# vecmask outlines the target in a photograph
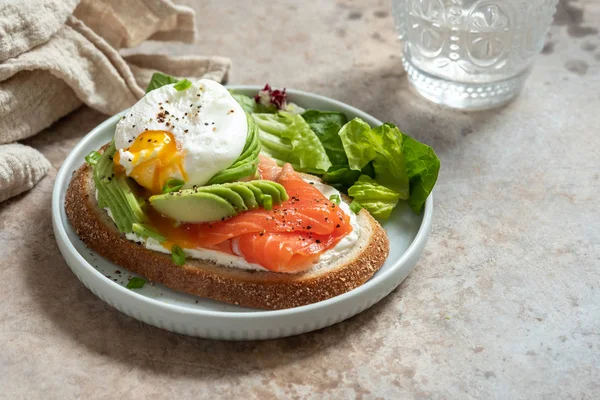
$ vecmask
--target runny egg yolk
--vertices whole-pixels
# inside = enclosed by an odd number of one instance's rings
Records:
[[[134,179],[137,183],[151,191],[154,194],[162,193],[162,189],[167,181],[172,178],[187,180],[187,176],[183,167],[183,152],[177,148],[177,144],[173,136],[170,132],[162,131],[146,131],[137,137],[132,145],[124,150],[132,154],[123,157],[129,157],[127,161],[134,166],[129,176]],[[121,167],[121,155],[118,151],[113,158],[115,164]]]

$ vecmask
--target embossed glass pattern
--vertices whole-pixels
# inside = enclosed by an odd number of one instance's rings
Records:
[[[542,49],[546,33],[553,17],[558,0],[393,0],[393,15],[399,37],[404,43],[403,63],[411,83],[418,92],[434,102],[457,108],[468,109],[478,109],[494,107],[510,100],[521,90],[533,59]]]

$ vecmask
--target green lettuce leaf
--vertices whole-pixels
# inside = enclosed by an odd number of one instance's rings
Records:
[[[410,185],[410,196],[408,200],[408,204],[415,213],[420,214],[427,198],[431,192],[437,180],[440,167],[440,162],[433,149],[425,144],[419,142],[407,135],[403,134],[403,152],[405,159],[407,172]]]
[[[259,137],[262,147],[262,152],[282,162],[290,162],[297,171],[323,174],[332,166],[323,146],[319,139],[306,122],[299,114],[295,114],[284,111],[280,111],[274,114],[260,113],[251,114],[259,129]]]
[[[375,181],[395,191],[404,199],[409,198],[409,182],[402,150],[403,135],[394,125],[386,124],[372,130],[364,120],[355,118],[342,127],[339,134],[347,156],[350,169],[359,171],[371,162],[373,163]]]
[[[320,140],[329,158],[333,165],[345,166],[348,165],[348,160],[340,137],[338,133],[348,120],[345,114],[337,112],[327,112],[315,110],[308,110],[301,115]]]
[[[339,136],[342,142],[348,161],[349,168],[355,170],[360,170],[373,160],[377,155],[376,148],[382,144],[372,135],[371,128],[366,122],[359,118],[354,118],[342,127],[339,132]]]
[[[334,166],[329,169],[329,171],[322,176],[323,181],[328,184],[335,186],[338,186],[342,189],[347,188],[353,185],[356,180],[360,177],[362,171],[353,170],[346,166]]]
[[[353,170],[348,167],[348,165],[344,166],[332,166],[327,173],[322,176],[324,182],[337,187],[345,191],[356,182],[361,175],[367,175],[372,178],[374,177],[374,171],[373,164],[369,163],[361,170]]]
[[[381,143],[376,149],[377,154],[373,161],[373,165],[375,174],[374,177],[377,182],[399,193],[402,199],[409,199],[409,181],[406,168],[405,158],[402,151],[403,139],[403,135],[395,126],[388,124],[384,124],[379,127],[371,131],[375,141]]]
[[[179,79],[159,72],[155,72],[152,76],[149,84],[146,90],[146,93],[166,85],[171,84],[178,83]]]
[[[371,213],[373,217],[384,220],[388,218],[401,197],[400,194],[389,188],[378,183],[370,177],[366,175],[362,175],[348,190],[348,194],[364,208]]]
[[[250,114],[256,112],[257,105],[254,99],[248,96],[241,94],[233,92],[230,92],[232,96],[240,105],[245,112]]]
[[[301,114],[305,112],[306,110],[298,105],[294,103],[287,103],[285,107],[285,111],[295,114]]]

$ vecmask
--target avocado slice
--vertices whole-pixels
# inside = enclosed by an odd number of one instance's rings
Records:
[[[211,222],[235,216],[237,212],[233,205],[225,199],[215,194],[205,191],[195,191],[191,189],[187,189],[179,192],[173,192],[166,194],[151,196],[149,200],[152,206],[162,214],[179,221],[193,223]]]
[[[97,163],[93,167],[93,177],[95,185],[98,191],[98,201],[100,208],[108,207],[120,232],[132,232],[132,224],[145,222],[146,218],[138,200],[132,191],[125,176],[117,175],[114,174],[114,165],[112,161],[112,157],[116,151],[113,141],[103,153]]]
[[[223,185],[234,191],[241,196],[244,202],[246,207],[250,210],[258,208],[260,206],[256,200],[254,192],[248,187],[248,185],[236,183],[230,183]]]
[[[110,161],[107,155],[103,154],[94,168],[93,175],[95,185],[98,191],[98,201],[103,207],[108,207],[112,214],[115,223],[119,231],[123,232],[127,230],[127,226],[132,223],[130,215],[127,212],[124,206],[124,202],[120,195],[110,184],[112,177],[111,178],[112,171],[110,168]],[[104,152],[106,153],[112,149],[110,147]],[[110,176],[111,180],[107,180]]]
[[[105,199],[108,207],[111,210],[112,216],[120,232],[131,232],[131,226],[134,222],[132,213],[128,210],[128,204],[122,192],[114,185],[110,184],[110,181],[104,181],[104,188],[106,195]]]
[[[256,181],[228,183],[222,184],[217,184],[151,196],[149,202],[155,209],[164,215],[179,221],[194,223],[211,222],[234,216],[241,212],[260,207],[272,207],[273,204],[277,204],[288,197],[284,187],[274,181]]]
[[[140,203],[140,199],[136,198],[129,184],[129,178],[120,175],[113,178],[114,184],[118,189],[122,191],[124,197],[127,203],[128,208],[133,215],[133,222],[140,222],[145,220],[145,215],[141,207]]]
[[[99,190],[97,198],[98,206],[99,208],[103,209],[106,207],[107,207],[106,201],[104,199],[104,195]]]
[[[271,196],[272,202],[273,204],[277,204],[288,199],[289,198],[285,189],[285,188],[278,183],[272,181],[262,180],[253,180],[255,181],[243,182],[244,186],[245,186],[253,192],[256,201],[260,207],[264,207],[264,203],[265,195]]]
[[[288,198],[289,198],[285,189],[281,184],[271,181],[265,181],[263,182],[268,182],[272,186],[279,191],[281,202],[288,200]]]
[[[262,194],[266,194],[271,196],[274,204],[278,204],[282,202],[281,193],[277,187],[270,181],[257,180],[248,182],[253,186],[261,190]]]
[[[208,183],[211,185],[224,183],[231,182],[250,176],[256,173],[258,166],[258,159],[253,161],[251,160],[247,162],[241,163],[238,165],[234,165],[212,177]]]
[[[251,185],[247,184],[245,186],[253,193],[255,201],[256,201],[259,207],[263,205],[262,201],[263,193],[259,188],[250,184]]]
[[[230,166],[226,169],[218,173],[211,178],[208,183],[210,185],[237,181],[244,178],[256,175],[259,161],[258,158],[261,147],[259,141],[259,136],[258,127],[250,115],[246,114],[248,122],[248,132],[243,150],[237,160]]]
[[[201,187],[194,189],[189,189],[181,191],[182,195],[186,195],[190,192],[204,192],[213,194],[224,199],[230,203],[234,207],[236,211],[244,211],[248,210],[245,203],[243,198],[235,191],[223,185],[213,185],[209,186]]]

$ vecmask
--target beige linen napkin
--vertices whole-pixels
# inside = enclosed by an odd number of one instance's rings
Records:
[[[178,57],[136,54],[124,58],[118,53],[119,48],[137,45],[147,39],[193,41],[195,34],[195,17],[192,9],[175,5],[167,0],[29,0],[18,6],[0,1],[0,201],[31,188],[48,170],[50,165],[39,152],[21,145],[2,151],[2,144],[14,142],[33,135],[77,108],[83,103],[106,114],[114,114],[130,106],[141,97],[152,73],[158,70],[175,76],[200,77],[223,81],[227,79],[231,63],[228,58],[194,56]],[[9,171],[36,171],[30,174]]]
[[[30,147],[17,143],[0,146],[0,200],[8,198],[18,194],[29,188],[33,187],[47,172],[51,166],[49,162],[36,150]]]

